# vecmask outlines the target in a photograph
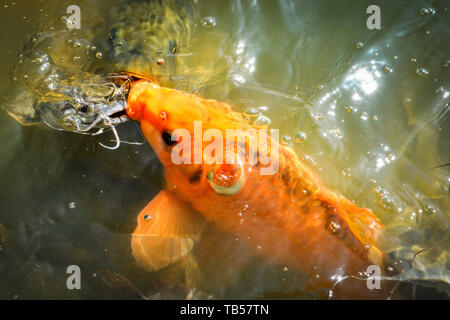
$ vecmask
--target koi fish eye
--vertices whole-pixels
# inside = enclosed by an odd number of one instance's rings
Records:
[[[170,132],[168,131],[164,131],[162,134],[162,138],[166,145],[171,146],[177,143],[179,141],[176,141],[172,140],[172,136]]]

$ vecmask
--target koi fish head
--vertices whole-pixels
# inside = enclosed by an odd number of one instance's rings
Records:
[[[237,113],[231,111],[228,105],[212,100],[203,99],[195,95],[182,92],[177,90],[161,87],[155,83],[147,81],[140,81],[133,84],[128,97],[128,106],[126,111],[129,117],[140,122],[143,133],[165,167],[168,180],[176,182],[177,187],[185,185],[187,190],[194,185],[199,189],[212,188],[219,195],[230,195],[236,193],[242,187],[245,168],[235,154],[227,155],[234,160],[229,164],[216,160],[219,153],[223,160],[227,157],[224,138],[228,129],[238,129],[245,125]]]

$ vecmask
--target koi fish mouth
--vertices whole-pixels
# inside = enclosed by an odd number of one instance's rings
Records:
[[[23,125],[30,125],[43,123],[56,130],[67,131],[89,135],[98,135],[109,129],[115,131],[114,126],[121,124],[130,120],[126,112],[128,95],[132,80],[131,76],[116,74],[104,76],[93,76],[74,81],[56,85],[44,95],[36,94],[26,88],[16,87],[13,92],[14,96],[11,100],[2,100],[1,107],[12,117]]]
[[[154,81],[156,80],[130,73],[120,73],[107,75],[94,75],[71,81],[66,81],[62,84],[58,84],[53,87],[49,87],[50,91],[37,97],[32,92],[17,87],[15,92],[17,97],[10,102],[2,105],[7,113],[23,125],[43,123],[56,130],[73,132],[80,134],[96,136],[108,131],[112,131],[115,138],[115,146],[107,146],[99,142],[100,145],[108,149],[116,149],[122,144],[115,126],[132,120],[127,113],[128,97],[132,84],[137,81],[143,79]],[[128,144],[144,144],[140,142],[131,142],[121,141]]]
[[[45,102],[40,103],[37,108],[43,122],[55,129],[70,131],[77,133],[93,135],[98,135],[109,129],[114,130],[114,126],[131,120],[126,114],[127,98],[132,78],[125,75],[110,75],[106,77],[109,82],[100,83],[88,82],[78,86],[59,86],[53,90],[63,95],[64,99]]]

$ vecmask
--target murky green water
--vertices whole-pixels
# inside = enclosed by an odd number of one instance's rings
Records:
[[[432,168],[450,162],[449,106],[450,94],[449,10],[446,1],[380,1],[382,30],[368,30],[366,25],[368,1],[201,1],[183,7],[188,23],[173,28],[164,21],[155,35],[133,32],[133,15],[143,1],[76,1],[81,8],[82,30],[69,32],[61,18],[72,1],[16,1],[1,2],[0,17],[2,22],[0,64],[2,103],[10,101],[12,89],[25,83],[26,69],[14,79],[11,72],[22,43],[36,32],[45,31],[62,40],[40,49],[49,52],[56,63],[91,72],[109,72],[133,66],[159,75],[165,84],[229,103],[241,111],[254,106],[272,120],[272,124],[305,161],[314,167],[326,185],[365,207],[371,208],[382,221],[392,239],[386,249],[396,253],[402,263],[412,265],[403,278],[450,281],[449,194],[450,182],[449,167]],[[0,117],[0,298],[115,298],[134,297],[135,287],[149,297],[186,297],[179,265],[152,275],[137,267],[131,254],[130,236],[136,225],[137,214],[163,186],[163,169],[149,146],[124,145],[114,152],[101,148],[96,139],[106,142],[113,137],[108,133],[97,138],[54,130],[44,125],[24,127],[2,111]],[[279,297],[302,288],[298,276],[256,258],[247,258],[246,248],[236,244],[233,236],[220,233],[212,228],[205,242],[196,249],[195,256],[200,272],[194,285],[202,294],[193,292],[193,297],[238,298],[257,298],[270,291]],[[136,58],[131,51],[156,47],[153,41],[162,41],[161,47],[167,48],[173,35],[179,45],[175,56],[149,51],[148,60]],[[66,267],[77,264],[82,270],[82,290],[67,290]],[[142,140],[134,123],[119,126],[120,138],[131,141]],[[112,26],[125,17],[129,32],[119,33],[120,39],[108,40]],[[121,40],[126,41],[125,51],[109,50],[107,43]],[[108,286],[111,276],[105,269],[127,278],[118,285]],[[152,58],[162,55],[167,63],[159,67]],[[169,22],[178,23],[171,15]],[[152,39],[142,46],[143,39]]]

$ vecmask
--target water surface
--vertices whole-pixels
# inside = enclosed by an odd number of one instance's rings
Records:
[[[65,40],[49,48],[39,48],[52,53],[56,63],[95,73],[127,68],[149,68],[168,85],[229,103],[239,112],[253,107],[272,120],[272,128],[278,128],[286,143],[314,168],[328,187],[341,193],[361,206],[371,208],[384,224],[392,240],[386,249],[396,254],[399,264],[409,264],[403,279],[425,279],[449,282],[449,240],[450,184],[449,167],[433,168],[450,162],[449,105],[450,16],[446,1],[380,1],[382,30],[368,30],[366,25],[368,1],[200,1],[186,7],[189,24],[174,28],[183,32],[173,35],[169,24],[177,20],[169,16],[158,34],[154,38],[166,48],[172,35],[178,42],[176,57],[164,55],[167,63],[159,68],[153,61],[158,51],[148,53],[148,65],[130,53],[145,36],[133,30],[132,24],[121,34],[129,49],[122,52],[111,51],[107,44],[111,26],[135,11],[124,11],[143,1],[76,1],[81,8],[82,30],[69,32],[61,18],[72,1],[17,1],[7,1],[0,9],[2,50],[0,54],[1,91],[3,102],[11,100],[11,90],[27,81],[23,71],[14,79],[12,72],[19,50],[26,39],[42,30]],[[97,139],[108,143],[109,133],[97,138],[56,131],[44,125],[22,126],[4,112],[0,114],[0,176],[0,298],[121,298],[135,289],[118,291],[104,285],[105,269],[120,274],[143,294],[152,297],[178,297],[194,287],[207,296],[217,298],[258,298],[272,292],[278,298],[302,288],[301,276],[248,255],[244,244],[237,244],[234,237],[211,229],[194,255],[200,269],[195,281],[183,285],[185,276],[178,265],[151,275],[136,266],[130,250],[130,236],[136,225],[137,214],[164,185],[162,166],[149,146],[121,145],[120,150],[112,151],[100,148]],[[73,264],[80,265],[82,272],[82,290],[66,290],[66,267]],[[142,140],[137,127],[131,122],[119,128],[121,138],[132,141]],[[315,297],[303,292],[298,298]]]

